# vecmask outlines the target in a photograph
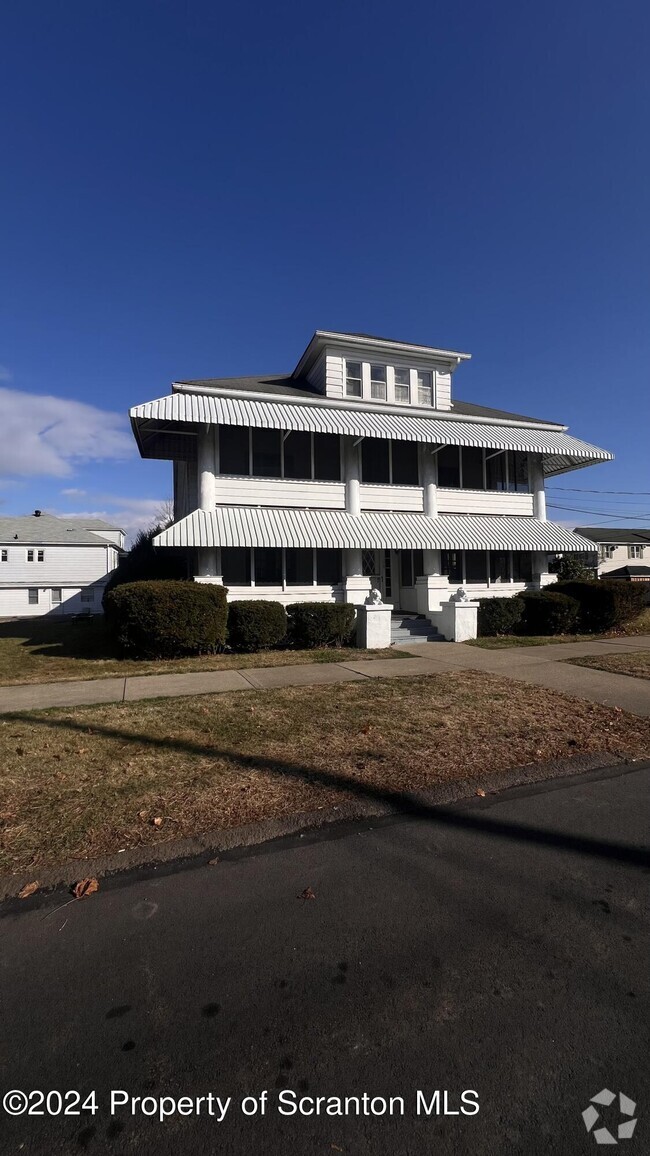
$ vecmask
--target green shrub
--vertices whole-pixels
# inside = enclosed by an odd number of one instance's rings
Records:
[[[345,603],[303,602],[293,604],[287,607],[288,623],[288,635],[292,645],[298,648],[334,647],[354,644],[355,618],[355,606]]]
[[[479,599],[478,622],[478,636],[486,636],[507,635],[517,633],[524,614],[524,603],[515,597],[502,597]]]
[[[105,596],[105,611],[108,629],[113,633],[119,649],[123,656],[139,658],[172,658],[195,654],[213,653],[222,649],[225,643],[227,611],[226,588],[215,584],[202,584],[189,581],[160,580],[136,582],[117,586]]]
[[[579,605],[576,599],[556,591],[546,590],[542,591],[523,591],[516,596],[524,605],[524,615],[518,632],[529,636],[567,634],[577,631],[579,616]]]
[[[284,606],[279,602],[259,600],[242,600],[230,603],[228,610],[228,643],[234,650],[249,651],[258,651],[278,645],[285,639],[287,632],[287,616]]]
[[[615,579],[606,580],[562,582],[552,588],[577,600],[580,610],[580,629],[584,632],[598,633],[617,628],[639,615],[644,608],[645,596],[644,585]]]

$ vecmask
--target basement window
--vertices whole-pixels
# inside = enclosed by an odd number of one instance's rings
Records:
[[[36,588],[28,588],[28,605],[38,605],[39,601],[39,590]]]
[[[62,588],[52,588],[51,593],[51,600],[53,605],[61,604],[62,600]]]

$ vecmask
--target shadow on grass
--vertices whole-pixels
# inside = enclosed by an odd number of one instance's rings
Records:
[[[196,756],[226,758],[246,770],[261,770],[276,776],[299,780],[342,791],[359,799],[387,805],[400,814],[442,826],[472,831],[513,841],[534,844],[562,851],[620,862],[646,870],[650,869],[650,850],[616,842],[544,829],[521,823],[490,818],[482,814],[468,813],[468,803],[452,805],[431,805],[414,793],[390,790],[335,772],[274,759],[242,754],[232,750],[216,748],[212,745],[144,734],[135,734],[93,723],[93,733],[154,749],[173,750]],[[86,733],[89,727],[72,719],[54,719],[43,715],[35,716],[22,711],[4,715],[4,720],[39,725],[49,729],[59,729]],[[471,800],[475,806],[486,806],[477,800]]]
[[[33,654],[47,658],[97,659],[102,660],[118,658],[115,646],[102,616],[81,616],[77,618],[69,617],[56,619],[46,618],[0,622],[0,639],[15,639]]]

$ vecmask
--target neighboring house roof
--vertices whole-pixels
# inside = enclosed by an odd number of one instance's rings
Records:
[[[635,544],[646,545],[650,544],[650,529],[634,528],[636,529],[622,528],[592,527],[576,527],[574,531],[596,543],[618,545]]]
[[[608,572],[603,576],[607,579],[614,578],[646,578],[650,580],[650,566],[640,565],[629,565]]]
[[[90,546],[115,545],[85,527],[95,520],[91,519],[82,522],[71,519],[61,519],[46,513],[42,513],[37,516],[33,514],[25,516],[0,516],[0,541],[3,545],[86,545]],[[104,522],[103,528],[109,528]]]
[[[195,389],[263,393],[273,396],[300,397],[314,401],[321,400],[331,405],[332,401],[313,387],[306,378],[295,378],[290,375],[260,375],[240,377],[200,379],[174,382],[174,386],[189,386]],[[431,411],[435,414],[455,413],[464,416],[516,421],[545,426],[554,425],[560,429],[564,428],[562,424],[458,400],[452,400],[452,409],[447,411]],[[363,402],[357,402],[358,407],[363,408]],[[376,404],[372,407],[371,412],[376,412]]]
[[[123,533],[125,532],[122,527],[99,518],[87,517],[83,517],[74,515],[70,517],[70,521],[80,523],[85,529],[94,530],[105,530]]]
[[[388,438],[434,444],[466,445],[496,449],[507,449],[544,454],[544,467],[547,474],[559,473],[591,461],[605,461],[612,456],[607,452],[570,436],[560,430],[454,421],[441,416],[429,417],[404,412],[299,404],[288,406],[280,402],[198,393],[176,393],[130,409],[131,422],[143,456],[148,456],[148,438],[159,436],[161,423],[176,422],[199,425],[214,424],[344,434],[360,437]]]
[[[197,510],[158,534],[154,540],[154,545],[179,547],[228,546],[274,547],[281,543],[288,547],[306,548],[469,549],[499,549],[583,552],[590,544],[562,526],[526,516],[444,515],[434,519],[421,514],[365,511],[356,516],[343,511],[268,507],[224,507],[211,511]]]

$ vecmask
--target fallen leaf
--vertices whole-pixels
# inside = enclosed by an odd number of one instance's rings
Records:
[[[39,881],[35,881],[25,884],[18,894],[19,899],[26,899],[37,891],[39,887]]]
[[[216,858],[213,858],[208,861],[208,865],[212,866],[215,865],[219,864],[220,860],[218,857],[214,857]]]
[[[339,1152],[343,1152],[343,1149],[336,1145],[332,1143],[330,1146],[332,1151],[333,1150]]]
[[[312,888],[307,886],[303,891],[297,898],[304,900],[315,900],[316,896]]]
[[[138,813],[138,817],[143,821],[144,821],[148,818],[148,814],[149,814],[147,810],[142,810]]]
[[[164,822],[163,817],[158,816],[153,818],[152,823],[156,828],[161,828]]]
[[[485,797],[486,793],[484,789],[480,788],[479,787],[476,791],[476,795],[481,797]]]
[[[81,899],[90,895],[98,891],[99,887],[99,881],[95,878],[86,878],[76,883],[72,889],[72,893],[76,899]]]
[[[365,735],[369,733],[372,728],[371,729],[371,724],[365,724],[361,729],[361,733]]]

